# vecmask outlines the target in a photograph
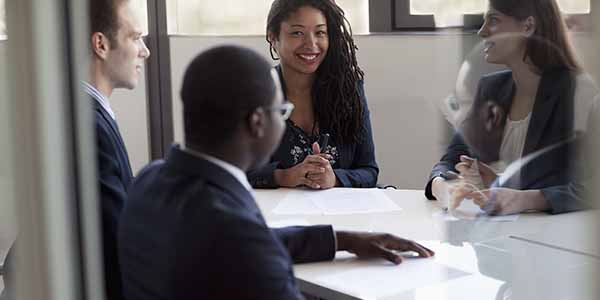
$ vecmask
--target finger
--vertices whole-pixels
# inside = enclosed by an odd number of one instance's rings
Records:
[[[329,154],[325,153],[321,153],[317,155],[319,156],[326,159],[327,161],[328,159],[328,161],[333,159],[333,157]]]
[[[392,235],[390,235],[385,243],[386,247],[392,249],[402,251],[412,251],[418,253],[419,257],[430,257],[434,255],[433,251],[413,241],[409,240],[402,239]]]
[[[475,204],[481,207],[482,209],[487,205],[488,201],[488,196],[481,191],[475,191],[468,195],[467,197],[471,198]]]
[[[372,245],[375,247],[375,252],[378,257],[383,258],[397,265],[402,263],[403,259],[401,255],[394,252],[380,245],[376,244]]]
[[[467,172],[471,167],[471,165],[467,163],[463,162],[461,162],[455,165],[455,169],[461,174],[463,174]]]
[[[315,141],[312,145],[312,148],[313,154],[320,154],[321,152],[321,150],[319,144],[316,142]]]
[[[471,164],[477,160],[469,156],[465,155],[461,155],[460,158],[461,162],[462,162],[466,163]]]
[[[316,164],[310,164],[306,165],[304,171],[308,174],[306,175],[322,174],[326,172],[326,168],[318,165]]]
[[[309,187],[310,188],[316,189],[320,189],[321,187],[318,183],[308,178],[302,178],[301,181],[302,184]]]
[[[329,160],[328,160],[320,155],[310,155],[305,158],[304,162],[307,163],[321,164],[324,165],[329,164]]]

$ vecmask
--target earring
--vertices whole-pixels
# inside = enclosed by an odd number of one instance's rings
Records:
[[[277,57],[274,55],[278,53],[277,52],[272,45],[271,43],[269,48],[271,57],[274,60],[279,60],[280,58],[277,54]]]

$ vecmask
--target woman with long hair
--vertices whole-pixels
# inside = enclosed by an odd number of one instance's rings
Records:
[[[532,210],[559,213],[585,208],[589,205],[583,198],[582,185],[576,179],[581,158],[577,158],[573,137],[586,130],[586,125],[593,98],[597,92],[583,72],[574,54],[562,16],[555,0],[490,0],[483,25],[477,34],[484,40],[484,54],[487,62],[506,66],[508,70],[485,75],[481,78],[471,111],[449,145],[446,153],[434,167],[425,190],[428,199],[450,199],[450,206],[455,207],[465,198],[470,198],[483,209],[492,214],[509,214]],[[532,158],[505,184],[498,187],[498,174],[504,171],[504,167],[528,155]],[[446,180],[460,178],[451,184]],[[578,92],[586,90],[585,96]]]
[[[315,189],[325,189],[335,187],[373,187],[377,184],[378,168],[375,159],[370,120],[363,85],[364,74],[356,60],[356,46],[353,39],[351,28],[341,8],[332,0],[274,0],[267,19],[267,38],[272,58],[281,62],[276,68],[282,83],[286,99],[294,104],[295,108],[286,124],[286,129],[281,144],[266,167],[249,172],[249,180],[254,187],[293,187],[304,186]]]

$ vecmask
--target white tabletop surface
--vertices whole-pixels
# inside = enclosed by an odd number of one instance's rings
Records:
[[[335,261],[295,265],[295,273],[301,289],[306,293],[332,300],[339,299],[600,299],[597,295],[600,264],[597,240],[586,237],[597,232],[597,211],[580,212],[553,216],[545,214],[522,214],[515,222],[498,222],[486,220],[463,220],[449,221],[441,216],[441,210],[436,202],[427,200],[421,190],[386,190],[385,194],[400,207],[402,211],[341,215],[279,215],[272,212],[291,190],[285,189],[271,190],[257,190],[255,194],[259,205],[269,224],[332,224],[336,230],[351,230],[387,232],[424,243],[437,252],[432,259],[407,259],[398,267],[379,259],[363,260],[345,252],[338,252]]]

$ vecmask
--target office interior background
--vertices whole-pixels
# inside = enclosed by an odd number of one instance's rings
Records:
[[[94,199],[93,174],[93,160],[82,151],[93,146],[86,130],[91,130],[91,116],[84,117],[89,107],[78,102],[82,96],[73,91],[79,77],[85,76],[86,6],[85,1],[0,0],[0,263],[17,234],[25,235],[22,259],[23,276],[39,291],[27,291],[33,300],[42,295],[47,299],[101,299],[95,292],[99,278],[94,272],[100,263],[95,247],[100,243],[92,206],[75,201],[82,194]],[[351,22],[357,47],[358,62],[365,72],[365,88],[371,114],[377,160],[381,168],[378,182],[404,189],[422,189],[433,164],[438,161],[446,146],[451,129],[440,108],[442,101],[457,90],[459,72],[466,61],[482,68],[472,71],[482,74],[498,68],[483,65],[476,28],[486,7],[487,0],[402,0],[397,2],[408,3],[409,10],[397,13],[415,22],[415,26],[385,28],[377,20],[388,16],[377,6],[388,0],[337,0]],[[151,160],[163,157],[169,144],[183,141],[182,110],[178,93],[185,67],[198,52],[220,44],[240,44],[255,50],[270,59],[268,46],[265,40],[265,20],[271,0],[134,0],[146,28],[146,38],[152,54],[136,90],[116,90],[111,99],[129,154],[134,174]],[[585,70],[597,81],[600,77],[600,21],[600,0],[558,0],[562,10],[570,19],[570,34]],[[590,227],[590,232],[598,234],[598,228]]]

